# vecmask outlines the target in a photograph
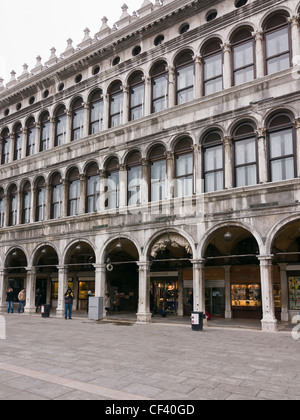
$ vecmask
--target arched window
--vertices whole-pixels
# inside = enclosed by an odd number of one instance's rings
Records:
[[[1,164],[4,164],[9,163],[10,159],[10,143],[11,141],[9,131],[8,129],[4,129],[2,132],[1,136],[2,144],[2,151]]]
[[[279,113],[269,119],[267,126],[267,134],[268,142],[270,181],[278,181],[292,179],[296,177],[295,140],[295,131],[292,117],[288,113]]]
[[[99,169],[97,163],[92,163],[87,167],[86,174],[87,183],[86,187],[87,191],[86,196],[86,212],[88,213],[95,212],[100,210],[100,184]]]
[[[142,172],[142,167],[141,156],[139,152],[134,152],[130,154],[127,160],[128,188],[127,186],[128,198],[128,205],[137,205],[141,204],[141,194]]]
[[[203,152],[204,184],[205,184],[204,188],[205,192],[212,192],[222,190],[224,189],[224,148],[222,140],[222,134],[218,131],[212,131],[204,137],[203,144]]]
[[[31,203],[31,185],[29,181],[27,182],[26,182],[23,188],[22,195],[22,224],[26,224],[30,223]]]
[[[46,112],[42,114],[40,121],[41,128],[40,139],[40,151],[44,151],[49,149],[50,143],[50,117],[48,112]]]
[[[74,141],[81,139],[83,137],[84,129],[84,111],[83,102],[81,98],[79,98],[73,103],[72,110],[72,133],[71,140]]]
[[[12,185],[9,189],[8,193],[9,207],[9,226],[13,226],[17,225],[18,205],[18,192],[17,187],[16,185]]]
[[[50,214],[51,219],[57,219],[62,217],[63,213],[63,187],[60,173],[57,173],[52,176],[51,183],[51,216]]]
[[[155,146],[152,150],[149,157],[150,161],[150,181],[151,185],[150,196],[150,201],[152,202],[157,201],[161,201],[166,199],[166,149],[162,146]]]
[[[234,149],[235,175],[235,183],[236,187],[241,187],[246,186],[253,185],[257,184],[258,179],[257,156],[257,140],[255,132],[255,129],[251,123],[245,123],[238,126],[233,133]]]
[[[106,166],[107,184],[105,190],[106,195],[105,206],[106,209],[115,209],[119,208],[119,194],[120,188],[119,165],[119,160],[115,157],[108,160]]]
[[[175,158],[176,164],[175,168],[176,174],[176,197],[180,197],[189,196],[193,195],[194,189],[193,184],[193,174],[194,162],[193,155],[193,148],[192,139],[186,138],[178,142],[175,148]]]
[[[213,94],[222,90],[223,88],[223,54],[220,41],[216,40],[211,42],[205,47],[203,51],[204,69],[204,94],[207,95]]]
[[[113,128],[122,124],[123,122],[123,93],[122,84],[121,82],[117,82],[112,85],[112,86],[110,90],[110,111],[109,128]]]
[[[231,41],[232,45],[233,63],[233,81],[235,86],[252,81],[255,77],[254,54],[254,40],[250,29],[242,29],[236,33],[233,37]]]
[[[22,142],[23,136],[22,127],[20,123],[17,123],[14,129],[14,160],[18,160],[22,158]]]
[[[35,217],[36,221],[42,221],[46,219],[46,188],[45,181],[43,177],[40,177],[37,182],[36,185],[36,215]]]
[[[130,113],[130,120],[133,121],[143,117],[144,115],[144,110],[145,102],[144,104],[145,98],[144,100],[145,94],[145,87],[143,79],[143,73],[139,72],[133,75],[129,80],[130,92],[130,107],[129,105]]]
[[[277,15],[273,15],[267,22],[264,29],[265,35],[265,43],[266,65],[267,74],[269,75],[287,69],[291,66],[290,30],[289,25],[287,18],[284,14],[279,14]]]
[[[36,131],[36,126],[34,117],[30,117],[27,122],[26,126],[27,130],[26,152],[26,156],[30,156],[34,154],[35,152]]]
[[[60,146],[66,143],[67,135],[67,131],[68,117],[66,113],[66,109],[64,105],[60,105],[56,112],[55,119],[55,139],[54,146]]]
[[[89,134],[95,134],[100,132],[103,131],[103,117],[104,113],[103,100],[103,95],[101,90],[99,89],[92,94],[90,98],[90,125]]]
[[[176,70],[177,105],[192,101],[194,98],[194,65],[193,54],[191,51],[187,51],[179,56],[175,62]]]
[[[5,211],[6,207],[5,194],[3,188],[0,188],[0,228],[4,227],[5,223]]]
[[[166,69],[168,63],[164,62],[161,62],[156,64],[153,68],[151,72],[152,84],[152,113],[160,112],[168,108],[168,83],[169,85],[168,73]]]
[[[79,214],[80,192],[80,177],[79,172],[77,168],[75,168],[70,171],[68,178],[68,216],[74,216]]]

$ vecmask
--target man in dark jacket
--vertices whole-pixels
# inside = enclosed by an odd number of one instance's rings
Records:
[[[69,312],[69,319],[72,319],[72,308],[74,299],[74,295],[72,290],[69,288],[65,294],[65,319],[67,319],[68,318],[68,314]]]
[[[13,312],[13,307],[14,293],[12,288],[9,288],[6,294],[7,309],[7,313],[9,313],[11,311],[12,314]]]

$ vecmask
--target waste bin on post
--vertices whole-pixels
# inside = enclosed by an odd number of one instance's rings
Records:
[[[43,304],[42,306],[41,304],[41,313],[43,318],[49,318],[50,316],[50,307],[51,309],[50,305]]]
[[[195,331],[203,331],[203,322],[204,316],[203,312],[191,312],[191,320],[192,330]]]

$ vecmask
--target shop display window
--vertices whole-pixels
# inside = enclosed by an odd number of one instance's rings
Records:
[[[57,300],[58,298],[58,281],[53,281],[51,285],[51,299]],[[68,282],[68,288],[71,288],[73,291],[73,282]]]
[[[232,288],[232,306],[239,307],[261,307],[262,303],[261,298],[261,288],[260,284],[236,284],[231,286]]]
[[[289,309],[292,310],[299,310],[300,308],[300,276],[291,276],[288,278],[289,296]]]
[[[280,284],[274,284],[273,286],[274,300],[274,304],[275,308],[280,308],[281,306],[281,288]]]
[[[80,281],[79,284],[79,292],[78,296],[79,300],[87,300],[88,298],[88,291],[91,291],[93,296],[95,293],[95,282],[93,281]]]

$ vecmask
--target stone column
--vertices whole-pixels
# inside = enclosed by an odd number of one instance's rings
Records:
[[[298,151],[297,156],[297,177],[300,177],[300,152],[299,154],[300,146],[300,118],[299,118],[293,123],[295,124],[296,138],[296,150]]]
[[[89,134],[89,124],[90,108],[89,103],[83,102],[84,112],[84,118],[83,133],[83,137],[87,137]]]
[[[151,77],[145,77],[144,80],[145,86],[144,105],[144,112],[143,116],[147,116],[151,114],[151,110],[152,106],[151,101],[152,96],[151,92],[152,88],[152,81]]]
[[[8,289],[8,271],[5,269],[1,269],[0,272],[0,312],[2,313],[7,311],[6,297],[6,293]]]
[[[52,117],[50,117],[50,132],[49,137],[50,135],[49,144],[49,148],[52,149],[54,148],[55,143],[56,125],[56,118]]]
[[[27,267],[26,269],[27,273],[26,286],[25,285],[26,293],[26,305],[24,311],[24,313],[28,315],[36,313],[35,299],[36,291],[36,269],[33,267]]]
[[[10,140],[9,147],[10,145],[9,156],[9,162],[13,162],[14,160],[14,156],[15,140],[15,135],[14,133],[10,133]]]
[[[197,144],[193,146],[194,154],[194,169],[195,187],[194,185],[195,194],[198,196],[202,194],[204,192],[202,178],[202,156],[201,152],[202,146],[198,144]]]
[[[84,174],[81,174],[80,177],[80,191],[79,210],[79,214],[84,214],[86,211],[86,198],[85,200],[86,194],[86,178]]]
[[[225,160],[225,189],[229,189],[233,188],[233,149],[232,138],[230,137],[225,137],[223,140],[224,144]]]
[[[230,277],[231,271],[231,266],[226,266],[224,267],[225,279],[225,319],[231,319],[232,317],[232,308],[231,289],[231,275]]]
[[[206,260],[203,259],[199,260],[190,260],[193,265],[193,297],[194,301],[193,310],[197,312],[201,312],[205,313],[205,261]]]
[[[266,256],[259,256],[258,258],[260,262],[261,284],[262,300],[263,318],[261,322],[262,324],[262,330],[266,332],[277,332],[277,321],[275,317],[274,298],[273,290],[272,269],[272,256],[268,255]]]
[[[150,323],[152,319],[152,315],[150,311],[150,262],[146,261],[142,262],[138,262],[137,264],[139,268],[139,299],[138,304],[137,323],[145,324],[146,323]]]
[[[169,101],[168,107],[171,108],[175,106],[177,101],[176,96],[176,71],[175,67],[171,66],[172,67],[167,67],[169,82],[169,91],[168,95]]]
[[[129,109],[130,97],[130,87],[128,86],[123,86],[123,108],[121,112],[120,119],[120,124],[127,124],[130,118]]]
[[[127,168],[125,164],[121,164],[120,167],[120,209],[124,209],[123,210],[127,207]]]
[[[105,292],[107,287],[106,280],[106,264],[94,264],[95,272],[95,297],[102,297],[103,299],[103,318],[107,317],[106,316],[106,312],[104,306],[104,302]]]
[[[66,117],[67,115],[66,132],[66,141],[65,139],[66,144],[71,142],[72,134],[72,113],[70,109],[66,109],[65,111]]]
[[[143,158],[142,161],[142,171],[141,198],[141,203],[144,207],[145,206],[148,204],[149,200],[149,162],[148,160]]]
[[[203,69],[204,71],[203,64],[203,57],[201,56],[197,56],[194,58],[195,62],[195,90],[194,95],[195,99],[199,99],[199,98],[203,97]]]
[[[286,263],[281,263],[277,265],[280,267],[280,271],[281,291],[281,321],[285,321],[285,322],[289,321],[288,304],[288,288],[287,273],[286,269],[288,264]]]
[[[175,157],[173,152],[167,152],[166,155],[166,196],[167,200],[174,198],[174,161]]]
[[[61,318],[64,317],[64,310],[65,306],[64,299],[64,294],[66,293],[68,286],[68,267],[66,266],[58,266],[58,302],[56,310],[56,315]]]
[[[299,66],[300,64],[300,41],[299,20],[299,15],[293,15],[289,20],[291,27],[292,50],[293,58],[292,63],[293,61],[293,66]]]
[[[26,127],[23,127],[21,131],[22,131],[22,145],[21,158],[25,158],[26,157],[27,147],[27,135],[28,131]]]
[[[103,131],[107,130],[109,126],[109,114],[110,110],[109,109],[110,105],[109,100],[110,102],[110,98],[109,94],[105,94],[107,95],[103,95]]]
[[[229,89],[232,85],[232,69],[231,50],[231,44],[223,44],[222,47],[224,56],[223,77],[223,83],[224,89]]]
[[[266,130],[263,128],[261,128],[257,130],[256,131],[258,146],[258,151],[259,177],[258,182],[260,183],[264,183],[268,182],[268,164],[267,153],[266,134]]]
[[[260,78],[264,76],[265,74],[265,68],[264,47],[263,43],[264,37],[264,33],[259,31],[252,34],[255,39],[255,43],[256,71],[256,78]]]

